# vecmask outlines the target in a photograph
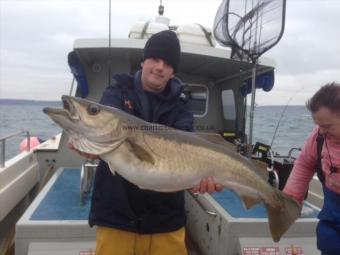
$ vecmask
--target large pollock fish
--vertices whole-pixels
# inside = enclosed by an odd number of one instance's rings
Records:
[[[281,237],[300,215],[301,207],[296,201],[277,190],[273,188],[257,174],[254,166],[251,162],[214,139],[207,139],[194,133],[174,129],[158,124],[149,123],[115,108],[102,105],[83,99],[67,96],[62,97],[64,109],[44,108],[45,113],[68,133],[73,146],[80,151],[100,156],[100,158],[107,162],[113,174],[117,172],[126,179],[143,189],[165,192],[170,192],[189,189],[199,184],[202,178],[212,176],[216,183],[221,183],[224,187],[232,190],[238,194],[248,209],[258,203],[263,202],[267,210],[270,230],[272,237],[275,242],[279,241]]]

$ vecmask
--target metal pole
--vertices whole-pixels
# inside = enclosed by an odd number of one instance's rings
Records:
[[[110,87],[112,80],[111,73],[112,61],[111,44],[111,13],[111,0],[109,0],[109,29],[108,48],[108,55],[109,59],[108,64],[108,84]]]
[[[73,96],[72,95],[74,84],[75,79],[74,76],[73,77],[70,90],[69,95],[69,96]]]
[[[3,137],[0,137],[1,148],[0,155],[0,166],[1,168],[5,167],[5,154],[6,156],[5,147],[5,141],[10,138],[23,134],[23,133],[26,134],[27,144],[27,151],[30,151],[31,147],[30,140],[30,135],[29,131],[23,130],[20,131]]]
[[[5,140],[2,140],[1,143],[1,152],[0,163],[0,167],[3,168],[4,168],[5,164]]]
[[[252,72],[252,92],[250,109],[249,116],[249,137],[248,142],[247,155],[250,157],[252,153],[252,146],[253,134],[253,130],[254,112],[255,102],[256,86],[255,88],[256,80],[256,70],[257,60],[256,60],[253,65]]]
[[[27,139],[26,137],[27,141],[27,151],[29,152],[31,147],[30,136],[30,135],[29,131],[26,131],[26,135]]]

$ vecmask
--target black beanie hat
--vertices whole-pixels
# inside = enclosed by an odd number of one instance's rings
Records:
[[[150,58],[157,58],[161,59],[165,61],[174,68],[174,71],[176,71],[179,63],[180,57],[180,44],[175,32],[169,30],[165,30],[152,35],[148,40],[145,45],[144,49],[143,60]]]

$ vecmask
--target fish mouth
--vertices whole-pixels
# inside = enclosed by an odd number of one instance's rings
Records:
[[[76,113],[75,107],[71,100],[69,96],[63,95],[62,98],[62,103],[65,111],[67,111],[70,117],[75,117]]]
[[[43,112],[48,115],[51,116],[62,115],[66,117],[71,120],[78,120],[79,118],[79,116],[77,116],[75,107],[70,97],[65,95],[63,95],[62,98],[62,102],[63,108],[55,108],[47,107],[43,108]]]

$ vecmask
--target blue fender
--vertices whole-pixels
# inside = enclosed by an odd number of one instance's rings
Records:
[[[271,70],[267,72],[259,75],[256,78],[255,85],[256,89],[262,88],[264,91],[268,92],[273,88],[275,80],[274,75],[274,70]],[[245,80],[243,84],[240,89],[242,96],[246,96],[246,95],[251,93],[252,83],[252,78]]]

